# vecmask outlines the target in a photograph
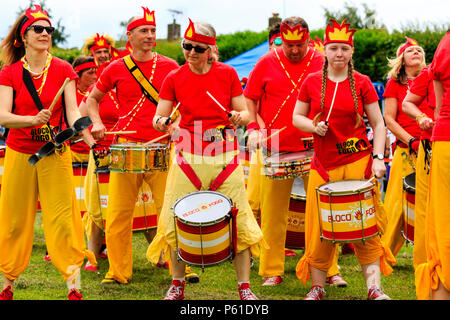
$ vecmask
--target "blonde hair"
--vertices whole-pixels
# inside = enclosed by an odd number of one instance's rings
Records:
[[[95,33],[87,38],[86,40],[85,38],[85,44],[83,48],[82,47],[82,52],[85,54],[90,54],[90,50],[95,44],[95,38],[97,37],[97,33]],[[110,46],[114,47],[115,43],[115,41],[111,36],[103,34],[99,34],[99,35],[104,37],[106,41]]]
[[[195,32],[199,34],[211,37],[216,37],[216,32],[213,26],[207,22],[203,22],[199,21],[200,22],[194,22],[194,24]],[[212,54],[209,60],[208,59],[208,63],[212,63],[219,60],[219,54],[217,45],[208,45],[208,46],[211,50],[211,54]],[[184,40],[184,38],[181,43],[182,44]]]
[[[391,69],[388,72],[387,76],[398,82],[402,84],[407,84],[407,80],[408,76],[407,76],[405,67],[404,62],[404,51],[400,56],[399,53],[400,49],[407,43],[405,42],[399,46],[396,52],[396,57],[392,59],[388,59],[388,65]],[[418,46],[413,46],[418,48],[421,52],[423,57],[422,62],[414,76],[417,76],[426,64],[425,59],[425,53],[422,47]]]
[[[358,111],[358,103],[356,91],[356,86],[354,76],[354,69],[353,62],[351,59],[348,64],[348,77],[351,91],[354,104],[355,112],[355,124],[354,129],[360,127],[363,122],[362,118]],[[314,117],[313,121],[313,125],[316,126],[320,120],[321,116],[322,116],[325,103],[325,98],[327,81],[328,77],[328,61],[326,57],[325,58],[322,75],[321,94],[321,102],[320,107],[321,111]]]

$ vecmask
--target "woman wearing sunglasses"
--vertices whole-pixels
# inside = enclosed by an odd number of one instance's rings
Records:
[[[71,126],[80,116],[76,103],[75,82],[77,76],[70,64],[50,55],[52,27],[46,12],[36,4],[19,17],[1,44],[3,68],[0,73],[0,125],[10,129],[6,142],[7,146],[0,202],[0,270],[4,276],[4,284],[0,299],[12,301],[15,281],[28,265],[33,245],[33,233],[38,197],[42,208],[42,216],[47,248],[53,264],[60,271],[69,289],[68,298],[72,300],[82,300],[80,290],[80,268],[86,256],[94,263],[95,259],[93,254],[85,249],[81,217],[76,202],[73,180],[71,155],[70,150],[64,146],[41,159],[33,166],[27,160],[45,144],[52,140],[52,132],[58,127],[65,126],[64,121],[65,116]],[[52,111],[47,110],[66,78],[70,79],[62,97],[57,102]],[[86,129],[83,134],[88,145],[94,145],[95,141]]]
[[[233,260],[236,271],[240,298],[244,300],[254,300],[258,298],[252,293],[249,285],[250,265],[250,253],[254,258],[259,255],[258,244],[262,239],[262,235],[246,198],[243,170],[235,156],[239,150],[234,131],[225,129],[246,123],[248,116],[242,89],[237,73],[233,68],[217,61],[216,33],[213,27],[207,23],[191,21],[182,41],[183,50],[187,63],[167,76],[160,91],[160,98],[153,123],[156,130],[174,132],[175,128],[165,124],[175,104],[179,103],[179,109],[181,116],[178,131],[180,138],[176,143],[175,150],[177,161],[173,161],[167,178],[165,199],[158,223],[157,234],[147,252],[147,259],[156,264],[163,248],[166,256],[171,258],[173,274],[172,284],[166,295],[165,300],[184,300],[184,277],[185,263],[177,259],[175,234],[172,207],[177,199],[203,188],[208,189],[211,184],[228,164],[236,165],[216,190],[231,199],[238,210],[236,219],[237,231],[237,251]],[[192,169],[191,175],[185,172],[187,168]]]

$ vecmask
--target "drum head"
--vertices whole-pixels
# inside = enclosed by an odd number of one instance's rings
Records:
[[[408,175],[403,179],[404,187],[405,190],[413,190],[415,191],[416,174],[415,172]]]
[[[121,143],[117,144],[114,144],[110,145],[110,149],[113,150],[127,150],[132,149],[134,148],[143,150],[143,148],[139,145],[135,143]]]
[[[176,201],[173,208],[175,216],[188,223],[197,224],[208,224],[213,222],[222,220],[231,210],[232,206],[231,200],[224,195],[218,192],[208,191],[200,191],[191,193]]]
[[[304,183],[302,178],[297,178],[294,180],[294,184],[292,188],[291,194],[291,198],[293,199],[302,200],[306,200],[306,192],[304,187]]]
[[[169,147],[169,145],[167,144],[157,143],[153,143],[145,147],[150,150],[156,149],[154,150],[164,149],[168,149]]]
[[[289,152],[277,153],[270,156],[265,159],[266,164],[267,163],[276,163],[289,162],[302,161],[306,160],[311,159],[315,151],[311,150],[305,150],[307,151],[293,152]]]
[[[363,191],[372,189],[372,184],[368,185],[366,180],[340,180],[342,181],[337,181],[324,184],[318,187],[319,192],[326,193],[344,193],[348,192],[353,193],[353,191]]]

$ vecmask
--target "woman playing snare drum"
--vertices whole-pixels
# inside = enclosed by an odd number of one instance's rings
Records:
[[[383,159],[385,128],[379,108],[377,94],[369,78],[353,70],[352,56],[353,48],[353,34],[355,30],[349,29],[350,25],[344,22],[339,25],[336,21],[332,20],[332,24],[327,26],[325,34],[325,60],[323,71],[312,74],[306,78],[300,92],[293,116],[293,123],[300,130],[314,133],[314,154],[309,178],[305,219],[305,230],[306,246],[304,255],[297,265],[297,277],[305,284],[311,272],[312,287],[305,300],[319,300],[323,298],[327,271],[331,265],[336,247],[331,242],[321,241],[315,188],[327,182],[349,179],[366,179],[371,175],[381,179],[386,170]],[[384,249],[379,236],[365,240],[365,244],[360,241],[354,242],[355,252],[363,271],[367,286],[369,299],[390,299],[380,288],[380,273],[387,275],[393,271],[386,261],[394,262],[390,251]],[[371,126],[374,130],[374,142],[373,153],[367,138],[362,118],[363,111],[367,114]],[[384,212],[378,195],[376,195],[376,217],[379,231],[383,231],[382,219]],[[345,32],[347,39],[333,37],[337,32]]]
[[[174,130],[165,124],[175,103],[180,103],[179,108],[181,119],[179,126],[180,137],[175,148],[178,159],[184,159],[200,181],[203,188],[209,188],[211,183],[221,172],[239,150],[237,140],[233,135],[233,130],[223,130],[232,125],[241,125],[246,123],[247,113],[241,85],[236,70],[215,60],[215,29],[209,24],[191,21],[184,37],[182,45],[187,63],[167,76],[160,92],[160,99],[153,124],[158,131]],[[147,259],[156,264],[163,249],[167,258],[171,258],[173,270],[173,282],[164,299],[168,300],[180,300],[184,298],[184,277],[185,263],[177,260],[173,211],[169,209],[174,205],[175,201],[188,194],[199,190],[185,173],[177,161],[173,161],[168,174],[164,203],[158,223],[157,234],[147,252]],[[257,299],[250,289],[249,283],[250,267],[250,252],[254,258],[259,255],[258,244],[262,239],[262,234],[247,200],[242,167],[239,165],[216,190],[230,198],[239,210],[237,217],[237,253],[234,259],[240,297],[243,301]],[[223,110],[213,99],[222,104]]]

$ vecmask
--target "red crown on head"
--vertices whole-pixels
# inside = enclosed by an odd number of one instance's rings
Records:
[[[344,43],[348,44],[353,47],[353,34],[357,31],[354,29],[350,29],[350,24],[345,22],[345,18],[340,25],[335,19],[331,19],[331,24],[328,24],[325,30],[325,34],[324,45],[326,45],[329,43]]]
[[[409,47],[415,46],[419,46],[419,43],[415,40],[406,36],[405,37],[407,41],[399,50],[397,56],[399,56]]]
[[[325,52],[324,48],[324,44],[322,40],[316,36],[315,39],[316,40],[310,39],[311,45],[314,48],[319,51],[323,53]]]
[[[299,24],[293,27],[289,26],[286,22],[282,22],[280,29],[280,31],[283,42],[290,43],[298,43],[303,42],[308,39],[309,39],[309,34],[308,30],[301,25]]]
[[[35,4],[29,8],[25,11],[25,17],[20,28],[20,33],[21,37],[23,36],[28,27],[38,20],[44,20],[48,21],[51,26],[51,22],[48,16],[48,12],[43,10],[42,9],[40,5]],[[19,48],[22,44],[21,39],[16,39],[14,45]]]
[[[184,37],[186,39],[210,45],[215,45],[216,42],[216,38],[196,33],[195,29],[194,24],[190,18],[189,19],[189,25],[185,32]]]
[[[107,40],[103,35],[99,35],[99,33],[97,33],[95,38],[94,39],[94,43],[91,48],[90,50],[93,51],[103,48],[108,48],[108,50],[111,46]]]
[[[151,11],[147,8],[146,7],[142,7],[143,11],[143,17],[132,22],[127,26],[127,31],[129,31],[137,27],[144,25],[151,25],[156,26],[155,13],[155,11]]]

